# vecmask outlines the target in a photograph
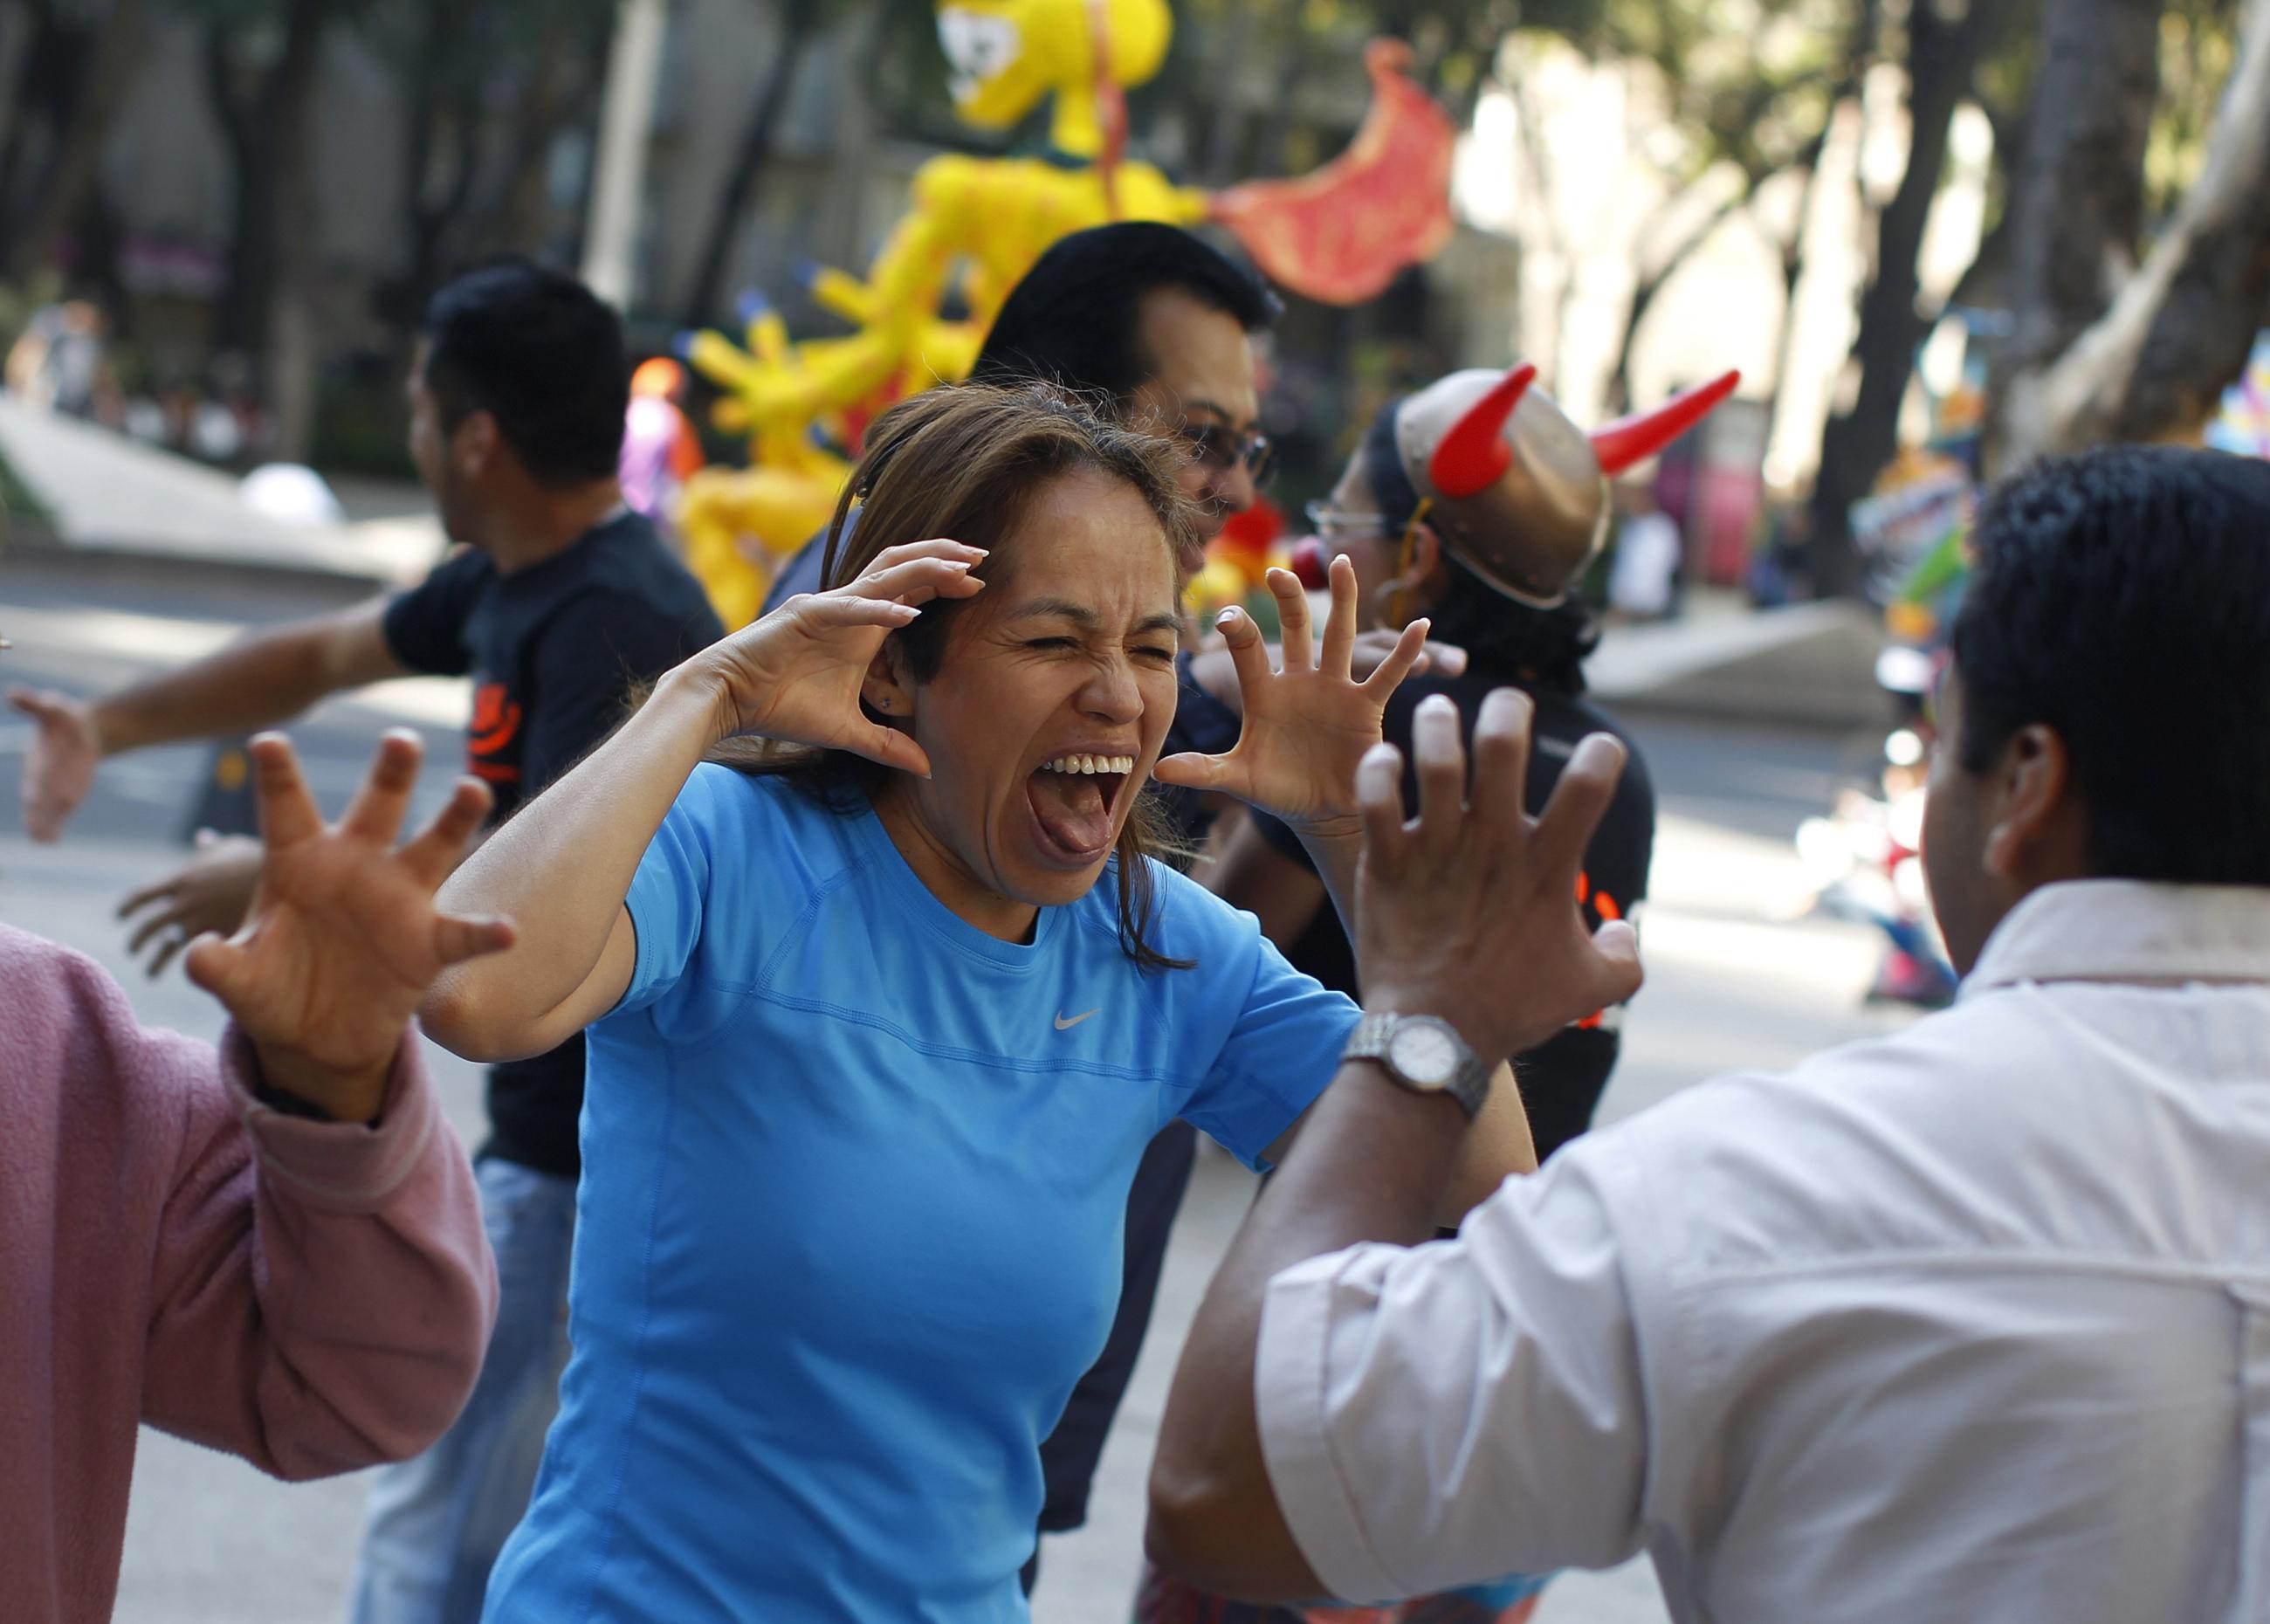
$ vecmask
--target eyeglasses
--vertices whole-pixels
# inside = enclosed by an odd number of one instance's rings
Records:
[[[1374,512],[1338,510],[1323,501],[1310,501],[1304,509],[1311,532],[1321,541],[1331,542],[1374,537],[1385,538],[1393,529],[1387,515]]]
[[[1276,452],[1272,440],[1259,431],[1239,432],[1224,424],[1205,422],[1183,425],[1177,433],[1191,447],[1195,459],[1222,471],[1242,462],[1256,486],[1265,483],[1273,471]]]

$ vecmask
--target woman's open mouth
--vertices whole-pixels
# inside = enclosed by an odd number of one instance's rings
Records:
[[[1044,849],[1069,866],[1084,866],[1100,859],[1111,849],[1118,800],[1134,769],[1135,759],[1132,755],[1069,754],[1045,762],[1027,777],[1027,799],[1039,829]]]

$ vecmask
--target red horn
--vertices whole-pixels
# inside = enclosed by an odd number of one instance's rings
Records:
[[[1693,426],[1731,394],[1740,382],[1740,372],[1732,371],[1675,397],[1651,412],[1632,414],[1593,431],[1590,438],[1603,471],[1612,477],[1658,453]]]
[[[1493,486],[1510,465],[1512,454],[1502,436],[1502,429],[1538,373],[1534,364],[1524,363],[1511,369],[1447,432],[1430,457],[1428,478],[1438,494],[1453,499],[1468,498]]]

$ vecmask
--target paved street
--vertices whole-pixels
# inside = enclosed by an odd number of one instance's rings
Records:
[[[1847,743],[1834,736],[1644,721],[1636,729],[1663,800],[1664,816],[1643,938],[1651,982],[1635,1013],[1605,1115],[1625,1116],[1716,1070],[1784,1065],[1814,1048],[1883,1027],[1899,1017],[1859,1007],[1875,945],[1853,926],[1791,919],[1801,899],[1790,836],[1799,818],[1826,805]],[[194,1624],[255,1619],[286,1624],[338,1618],[363,1486],[355,1479],[288,1489],[210,1452],[145,1433],[117,1617],[124,1624]],[[173,973],[153,984],[129,965],[112,912],[117,896],[179,861],[178,829],[206,755],[200,746],[155,751],[110,764],[63,846],[35,849],[19,837],[13,811],[26,730],[12,715],[0,721],[0,918],[61,939],[98,957],[128,985],[145,1020],[211,1036],[220,1025],[217,1008]],[[17,647],[0,659],[0,678],[92,692],[204,652],[254,622],[338,602],[344,588],[309,582],[247,587],[241,577],[0,558],[0,629]],[[1047,1548],[1035,1613],[1042,1624],[1120,1624],[1139,1561],[1142,1479],[1175,1351],[1205,1282],[1250,1194],[1249,1179],[1223,1156],[1205,1160],[1172,1253],[1152,1341],[1102,1467],[1092,1526]],[[382,725],[416,726],[429,743],[422,803],[436,805],[452,776],[465,699],[462,684],[419,679],[323,708],[293,730],[320,797],[335,813]],[[1539,1615],[1546,1624],[1655,1624],[1665,1616],[1644,1565],[1559,1581]],[[475,1069],[434,1051],[452,1118],[470,1139],[480,1131]]]

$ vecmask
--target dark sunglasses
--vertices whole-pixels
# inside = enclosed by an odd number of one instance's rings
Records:
[[[1277,449],[1268,436],[1257,431],[1240,433],[1226,425],[1210,422],[1183,425],[1179,434],[1191,447],[1194,456],[1210,466],[1225,469],[1242,462],[1256,485],[1264,484],[1273,471]]]

